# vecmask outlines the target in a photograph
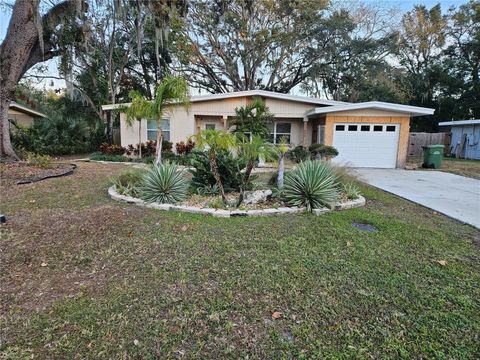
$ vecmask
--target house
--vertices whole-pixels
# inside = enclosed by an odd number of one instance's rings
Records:
[[[360,103],[350,103],[258,90],[251,90],[228,93],[195,96],[191,97],[191,107],[188,112],[182,107],[175,108],[168,118],[163,119],[160,125],[166,139],[175,143],[184,140],[204,129],[230,129],[235,115],[235,108],[244,106],[257,97],[261,97],[275,117],[275,121],[271,128],[272,142],[278,142],[283,136],[293,145],[309,146],[313,143],[321,143],[334,146],[340,151],[334,162],[357,167],[402,168],[406,162],[410,118],[414,116],[432,115],[435,109],[423,108],[375,101]],[[121,146],[138,143],[138,121],[131,128],[125,124],[125,114],[121,113],[120,118]],[[142,122],[142,142],[155,139],[156,122],[147,119]],[[128,104],[117,104],[113,105],[105,105],[101,108],[106,111],[117,109]]]
[[[35,120],[48,117],[44,114],[32,109],[28,107],[15,102],[11,102],[8,112],[8,119],[15,122],[20,125],[27,126],[31,126]]]
[[[475,120],[465,120],[442,122],[438,123],[442,131],[451,133],[451,139],[449,153],[458,158],[473,159],[480,159],[480,119]]]

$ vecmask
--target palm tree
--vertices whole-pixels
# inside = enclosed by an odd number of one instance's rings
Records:
[[[217,164],[217,152],[220,150],[229,150],[235,147],[238,139],[232,134],[222,130],[204,130],[194,136],[195,142],[198,147],[208,149],[210,168],[221,194],[223,202],[226,203],[225,191],[222,183]]]
[[[275,145],[265,141],[261,136],[252,136],[251,139],[243,138],[244,141],[239,145],[239,155],[246,160],[246,166],[240,186],[240,193],[237,206],[240,206],[244,198],[244,192],[250,178],[251,173],[259,157],[266,159],[267,161],[276,158],[278,155],[278,150]]]
[[[148,118],[150,114],[151,103],[144,98],[138,91],[133,90],[129,92],[129,96],[131,100],[131,105],[123,110],[122,111],[126,114],[126,118],[125,122],[127,126],[132,127],[134,121],[138,121],[139,127],[139,140],[138,144],[139,154],[139,158],[142,158],[142,154],[141,147],[142,143],[141,136],[142,133],[141,128],[141,123],[142,119]]]
[[[162,118],[166,115],[172,112],[173,108],[178,105],[183,106],[188,109],[190,102],[187,83],[182,77],[168,76],[160,83],[159,83],[155,91],[155,97],[152,102],[149,111],[149,116],[157,122],[156,156],[155,165],[158,166],[161,162],[163,134],[160,125]]]
[[[274,115],[270,111],[260,97],[256,97],[251,104],[241,107],[235,109],[235,119],[234,123],[236,127],[235,133],[241,136],[259,136],[266,139],[270,135],[269,124],[273,123],[274,119]]]

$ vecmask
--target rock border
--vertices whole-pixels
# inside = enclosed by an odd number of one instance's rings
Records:
[[[143,207],[167,211],[171,210],[190,213],[207,215],[226,218],[233,217],[245,217],[272,216],[303,213],[307,211],[305,207],[286,207],[259,209],[247,210],[229,210],[209,208],[203,208],[191,206],[167,204],[148,203],[141,199],[119,194],[116,190],[114,186],[108,188],[108,195],[114,200],[121,201]],[[318,216],[331,211],[338,210],[344,210],[364,206],[366,202],[365,197],[361,196],[358,199],[352,200],[342,203],[337,204],[334,209],[324,208],[312,210],[313,214]]]

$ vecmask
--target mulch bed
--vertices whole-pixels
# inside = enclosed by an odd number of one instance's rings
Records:
[[[16,162],[14,163],[0,163],[0,181],[5,184],[23,184],[35,182],[50,178],[63,176],[72,174],[74,169],[76,168],[76,165],[72,164],[57,163],[53,164],[48,168],[43,168],[31,166],[24,162]]]

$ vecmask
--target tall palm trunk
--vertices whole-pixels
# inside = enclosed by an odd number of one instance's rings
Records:
[[[239,198],[237,203],[237,207],[241,205],[244,199],[244,195],[245,189],[247,185],[252,171],[254,167],[254,163],[253,161],[249,161],[247,165],[246,170],[243,177],[242,176],[242,181],[239,189],[240,195],[239,193]]]
[[[156,157],[155,166],[159,166],[161,164],[162,158],[162,150],[163,134],[159,124],[158,123],[157,132],[157,136],[156,153]]]
[[[285,157],[285,153],[282,153],[281,156],[279,163],[278,169],[277,180],[277,185],[278,189],[282,189],[284,185],[284,169]]]
[[[209,156],[210,168],[220,192],[222,199],[223,203],[226,204],[227,202],[225,193],[224,189],[218,169],[218,164],[217,166],[215,151],[211,149],[209,151]]]
[[[139,141],[138,145],[139,153],[139,157],[141,160],[142,156],[142,151],[141,146],[142,142],[141,133],[142,135],[141,127],[142,129],[141,125],[142,123],[141,118],[139,121],[138,119],[139,125]]]

